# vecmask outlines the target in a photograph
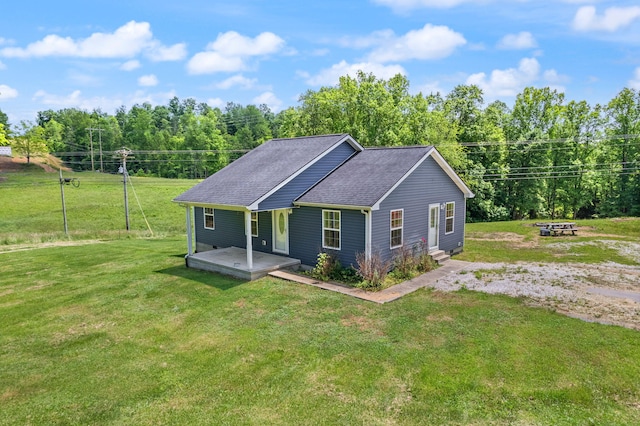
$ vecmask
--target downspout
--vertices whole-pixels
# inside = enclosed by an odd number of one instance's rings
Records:
[[[246,245],[246,255],[247,267],[249,270],[253,269],[252,241],[251,222],[251,211],[246,209],[245,214],[245,223]]]
[[[371,242],[372,234],[372,211],[370,210],[361,209],[361,213],[365,215],[365,257],[367,261],[371,260],[372,252],[371,248],[372,246]]]

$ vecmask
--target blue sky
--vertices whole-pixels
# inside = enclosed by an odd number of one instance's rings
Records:
[[[91,110],[97,107],[112,115],[121,104],[128,108],[137,103],[166,104],[171,97],[191,98],[223,108],[228,101],[244,105],[265,103],[275,112],[298,104],[299,94],[337,83],[339,76],[362,70],[386,79],[399,72],[407,75],[413,92],[446,94],[458,84],[477,84],[483,89],[486,102],[499,99],[510,105],[525,86],[551,87],[565,93],[568,100],[585,100],[592,104],[607,102],[625,87],[640,89],[640,5],[637,1],[571,0],[354,0],[306,2],[299,0],[247,0],[229,1],[181,0],[176,2],[99,0],[54,2],[35,0],[12,3],[0,16],[0,107],[14,125],[20,120],[35,120],[37,111],[73,107]]]

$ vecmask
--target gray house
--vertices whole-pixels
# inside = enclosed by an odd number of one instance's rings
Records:
[[[318,253],[328,251],[335,255],[343,266],[356,265],[356,253],[363,253],[369,258],[374,252],[389,260],[397,248],[426,241],[429,251],[441,250],[451,255],[463,249],[466,202],[473,194],[433,146],[420,146],[389,148],[364,148],[348,134],[335,134],[268,141],[174,199],[186,208],[188,253],[187,266],[227,273],[250,279],[265,275],[269,268],[254,263],[254,259],[280,267],[297,263],[315,265]]]

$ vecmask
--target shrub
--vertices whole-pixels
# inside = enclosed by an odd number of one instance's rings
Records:
[[[310,271],[311,276],[315,278],[320,280],[325,281],[329,280],[334,274],[334,270],[341,268],[339,262],[335,257],[330,254],[326,252],[320,252],[317,257],[317,261],[315,267]]]
[[[405,279],[412,278],[415,273],[417,266],[417,259],[414,255],[414,250],[407,247],[408,246],[403,246],[395,250],[395,255],[393,259],[393,270],[395,277],[401,279]]]
[[[379,253],[373,254],[367,259],[366,254],[361,252],[356,254],[356,261],[358,265],[357,272],[359,276],[361,276],[364,281],[359,284],[358,287],[368,290],[376,290],[380,289],[389,271],[391,263],[383,260]]]

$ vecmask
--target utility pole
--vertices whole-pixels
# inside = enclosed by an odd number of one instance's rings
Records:
[[[128,231],[130,230],[129,219],[128,198],[127,189],[127,176],[128,174],[126,166],[127,157],[131,155],[132,151],[125,147],[115,152],[121,159],[122,163],[122,169],[124,189],[124,200],[125,212],[126,230]]]
[[[59,169],[59,180],[61,191],[62,206],[64,225],[64,229],[65,235],[68,235],[68,228],[66,208],[64,186],[70,184],[75,187],[79,187],[80,183],[77,178],[63,178],[62,173],[62,169]]]
[[[68,235],[68,230],[67,219],[66,208],[64,190],[64,186],[65,182],[62,176],[62,170],[60,167],[59,172],[59,180],[61,192],[62,206],[64,225],[64,229],[65,235]]]
[[[102,147],[101,134],[104,129],[100,128],[94,128],[90,127],[85,129],[90,131],[90,139],[91,159],[92,171],[95,171],[94,164],[94,156],[92,136],[92,131],[98,131],[99,135],[99,144],[100,166],[100,171],[103,172],[103,166]]]

